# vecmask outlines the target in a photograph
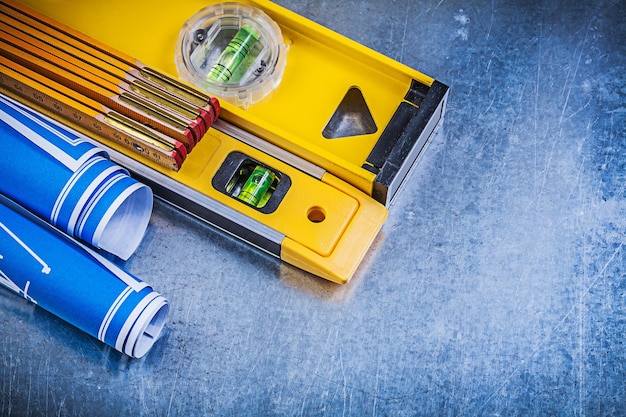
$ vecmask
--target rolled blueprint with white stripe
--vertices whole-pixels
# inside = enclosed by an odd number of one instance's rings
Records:
[[[151,189],[131,178],[126,170],[110,161],[105,151],[88,141],[81,135],[26,107],[7,97],[0,95],[0,149],[4,150],[0,161],[0,192],[68,234],[126,260],[134,253],[145,233],[152,210],[153,198]]]
[[[168,301],[144,282],[126,272],[76,240],[59,231],[4,196],[0,195],[0,283],[41,307],[127,355],[138,358],[144,356],[154,344],[163,328],[169,308]]]

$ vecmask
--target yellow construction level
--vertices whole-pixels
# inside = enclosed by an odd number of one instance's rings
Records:
[[[268,1],[242,1],[228,7],[260,9],[280,29],[281,57],[285,64],[277,83],[255,99],[240,103],[223,96],[218,104],[194,86],[176,86],[176,98],[165,98],[170,87],[155,88],[161,79],[175,85],[181,53],[180,40],[191,27],[201,39],[209,34],[189,25],[189,18],[208,5],[220,7],[218,2],[184,0],[175,4],[158,0],[147,3],[112,1],[86,4],[77,0],[59,2],[0,0],[0,90],[85,133],[109,149],[111,156],[170,203],[259,248],[305,270],[340,284],[348,282],[386,219],[388,206],[444,115],[448,88],[435,80],[372,51]],[[245,22],[223,51],[234,45],[243,48],[267,41]],[[224,51],[217,60],[225,65],[209,74],[220,81],[237,76],[232,57],[224,58]],[[153,109],[148,115],[135,111],[135,101],[116,108],[117,97],[139,96],[141,107]],[[204,113],[220,114],[220,119],[207,129]],[[130,107],[128,117],[117,113]]]
[[[279,25],[287,49],[285,70],[280,84],[268,97],[243,109],[222,100],[222,119],[227,121],[319,166],[388,206],[435,129],[444,116],[448,87],[434,79],[384,56],[269,1],[261,0],[243,0],[236,2],[260,8]],[[105,2],[22,0],[27,4],[49,16],[136,58],[147,65],[174,75],[178,74],[175,62],[177,37],[186,21],[204,7],[222,2],[214,0],[197,0],[134,2],[115,0]],[[372,116],[369,126],[345,127],[351,119],[365,120]]]

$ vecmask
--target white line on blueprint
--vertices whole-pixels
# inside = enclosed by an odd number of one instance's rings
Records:
[[[18,132],[25,138],[29,140],[69,169],[75,171],[90,158],[102,151],[99,148],[95,147],[81,155],[79,159],[75,159],[50,141],[49,138],[43,137],[21,121],[7,113],[0,108],[0,119],[9,126]],[[86,141],[79,137],[71,138],[22,109],[20,107],[0,98],[0,102],[16,111],[27,120],[38,125],[49,132],[53,136],[72,146],[78,146]]]
[[[39,263],[42,265],[42,273],[46,274],[50,274],[51,269],[47,263],[46,263],[29,247],[16,235],[1,222],[0,223],[0,227],[21,246]]]
[[[0,269],[0,283],[19,294],[23,295],[24,298],[36,304],[37,304],[37,301],[27,294],[28,290],[30,286],[30,281],[26,282],[24,290],[23,290],[14,282]]]

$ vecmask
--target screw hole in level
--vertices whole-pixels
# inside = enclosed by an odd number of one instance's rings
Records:
[[[325,211],[322,208],[318,207],[313,207],[308,210],[307,216],[310,221],[314,223],[319,223],[324,221],[326,217]]]

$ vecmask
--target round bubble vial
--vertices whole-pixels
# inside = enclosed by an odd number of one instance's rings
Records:
[[[286,63],[286,55],[288,48],[283,40],[280,28],[266,13],[256,7],[237,3],[222,3],[203,8],[186,22],[181,29],[177,42],[175,59],[179,77],[210,93],[219,99],[244,108],[265,98],[280,84]]]

